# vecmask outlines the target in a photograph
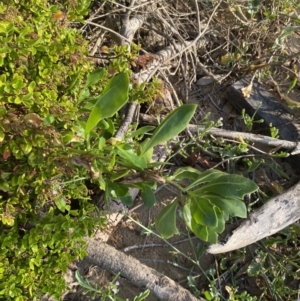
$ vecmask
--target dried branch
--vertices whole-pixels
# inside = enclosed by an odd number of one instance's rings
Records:
[[[122,38],[120,44],[126,44],[130,45],[136,32],[142,25],[145,20],[145,16],[141,15],[137,16],[135,16],[135,17],[129,20],[125,19],[124,24],[123,23],[121,34],[125,39]],[[131,41],[130,43],[127,41]]]
[[[161,300],[168,301],[180,300],[181,301],[206,301],[202,298],[197,298],[194,296],[187,290],[183,288],[176,282],[164,275],[142,264],[136,259],[123,253],[108,245],[91,240],[89,240],[87,250],[89,255],[87,261],[113,273],[119,273],[129,281],[144,289],[149,289],[155,296]]]
[[[210,128],[206,133],[212,135],[225,138],[234,139],[238,140],[242,138],[244,140],[265,145],[265,146],[278,149],[279,148],[285,149],[291,152],[290,155],[295,155],[300,153],[300,142],[295,142],[273,138],[268,136],[259,135],[248,133],[232,131],[214,128]],[[206,130],[204,126],[193,125],[189,125],[187,129],[193,133],[200,133]]]
[[[92,25],[96,27],[98,27],[107,31],[113,34],[113,36],[115,36],[119,38],[120,40],[124,40],[129,43],[133,42],[127,38],[122,36],[122,35],[115,31],[109,28],[99,24],[95,23],[91,21],[88,20],[84,22],[87,24],[88,24]]]
[[[133,120],[138,104],[133,102],[129,104],[128,109],[126,113],[126,115],[121,125],[117,131],[115,135],[115,138],[119,139],[123,139],[124,136]]]

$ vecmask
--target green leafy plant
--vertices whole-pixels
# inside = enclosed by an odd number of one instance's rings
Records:
[[[255,116],[260,107],[259,105],[258,107],[252,116],[249,116],[246,112],[244,108],[241,113],[242,114],[241,118],[243,119],[245,126],[246,124],[246,129],[249,131],[251,131],[254,123],[263,123],[264,121],[263,119],[255,120]]]
[[[179,107],[169,114],[157,128],[150,139],[145,141],[141,146],[141,154],[142,156],[151,150],[155,146],[161,143],[163,143],[171,139],[185,129],[189,122],[193,116],[196,109],[196,105],[192,104],[187,104]]]
[[[101,301],[109,300],[116,301],[129,301],[129,299],[124,299],[118,296],[117,297],[119,281],[118,283],[117,279],[119,278],[119,274],[116,275],[112,281],[108,284],[106,289],[101,288],[96,285],[92,286],[88,280],[83,278],[78,271],[76,271],[75,276],[77,280],[79,285],[84,288],[84,294],[91,293],[91,298],[96,298],[96,296],[100,296],[101,297]],[[146,300],[150,293],[150,290],[143,291],[140,295],[135,297],[133,301],[141,301]]]
[[[182,131],[187,126],[195,111],[197,105],[183,105],[176,109],[165,118],[163,122],[159,125],[151,136],[140,144],[129,143],[125,141],[118,140],[113,137],[114,129],[114,121],[111,117],[115,115],[118,111],[128,100],[128,93],[130,94],[128,73],[122,73],[117,74],[107,81],[102,71],[94,72],[87,78],[87,82],[80,94],[80,102],[84,112],[88,112],[87,123],[79,121],[78,125],[81,135],[81,139],[73,143],[72,148],[69,147],[69,153],[74,155],[71,162],[86,169],[93,179],[105,193],[106,199],[115,198],[119,198],[126,205],[130,205],[133,201],[130,196],[129,191],[130,183],[123,184],[122,181],[123,176],[128,178],[136,172],[141,172],[147,169],[151,169],[154,165],[150,162],[153,149],[158,144],[166,142]],[[142,192],[142,197],[146,205],[150,207],[155,203],[155,197],[152,190],[157,186],[151,177],[151,171],[149,174],[149,183],[145,177],[145,182],[132,183],[132,186],[140,188]],[[99,96],[91,96],[89,90],[89,84],[95,84],[100,80],[107,83]],[[135,132],[134,136],[147,133],[154,127],[146,127]]]
[[[270,237],[265,240],[259,245],[253,258],[247,269],[247,274],[251,277],[261,277],[263,280],[260,286],[262,291],[261,296],[270,296],[274,299],[283,300],[296,300],[298,295],[298,285],[295,280],[300,278],[298,273],[299,265],[297,261],[298,251],[297,244],[299,232],[300,232],[297,226],[293,225],[277,233],[276,236]]]
[[[193,233],[202,240],[213,243],[217,242],[218,235],[224,231],[226,222],[230,216],[246,217],[247,213],[246,207],[242,199],[246,194],[255,192],[258,188],[256,184],[248,179],[238,175],[232,175],[221,172],[217,170],[209,170],[202,172],[190,167],[180,168],[166,180],[177,188],[184,194],[163,209],[156,219],[156,227],[159,233],[165,238],[169,238],[178,232],[176,225],[176,211],[179,201],[184,202],[182,213],[183,218],[186,224]],[[180,182],[187,179],[190,183],[187,187],[181,187]]]
[[[108,82],[99,98],[94,99],[95,103],[87,121],[85,131],[87,135],[90,132],[92,128],[96,126],[98,122],[106,118],[111,117],[118,112],[121,107],[127,102],[128,98],[129,78],[128,74],[124,73],[120,73],[115,76]]]

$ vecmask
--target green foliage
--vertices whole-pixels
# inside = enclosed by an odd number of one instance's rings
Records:
[[[155,221],[155,224],[156,228],[160,234],[163,238],[167,239],[171,237],[175,234],[179,234],[179,232],[176,226],[176,214],[178,205],[178,201],[176,200],[161,210]]]
[[[85,131],[87,135],[92,128],[96,126],[99,121],[106,118],[111,117],[118,112],[121,107],[127,102],[128,98],[129,78],[128,74],[124,73],[120,73],[115,76],[108,82],[99,98],[94,99],[96,102],[91,112],[87,121]]]
[[[217,170],[208,170],[202,173],[195,169],[189,167],[187,168],[180,168],[170,177],[166,180],[181,190],[184,194],[184,199],[185,203],[183,208],[182,215],[185,222],[188,227],[196,236],[205,241],[216,243],[218,235],[224,231],[226,222],[230,216],[246,217],[247,211],[243,199],[246,194],[255,192],[258,188],[256,184],[248,179],[238,175],[232,175],[221,172]],[[176,216],[177,200],[165,207],[156,219],[156,227],[158,231],[164,238],[168,238],[177,233],[176,222]],[[179,185],[183,179],[188,180],[192,183],[184,188]]]
[[[90,218],[84,217],[75,220],[68,216],[57,215],[51,210],[35,226],[28,230],[20,229],[15,225],[8,229],[2,231],[0,239],[2,243],[0,257],[5,269],[0,282],[0,298],[4,297],[7,300],[22,300],[26,299],[24,291],[28,291],[28,296],[29,300],[35,300],[36,296],[42,295],[50,291],[55,298],[60,298],[62,289],[64,290],[64,284],[61,280],[62,275],[66,270],[69,263],[86,255],[84,249],[85,243],[83,238],[86,234],[86,229],[92,229],[94,220]],[[20,239],[19,231],[23,231],[23,237]],[[79,222],[82,226],[78,227]]]
[[[298,285],[293,280],[299,278],[298,272],[299,268],[298,258],[299,252],[297,245],[299,238],[299,234],[300,232],[298,226],[293,225],[275,234],[277,235],[268,238],[258,247],[252,260],[247,269],[248,276],[253,277],[262,277],[264,280],[261,286],[262,293],[261,296],[269,296],[273,299],[292,300],[297,300],[299,297]]]
[[[120,182],[124,177],[152,167],[145,153],[139,154],[139,143],[120,141],[112,138],[120,124],[117,112],[129,99],[142,102],[153,97],[158,93],[159,83],[155,81],[151,84],[137,87],[135,93],[129,87],[129,75],[128,62],[133,60],[138,48],[133,45],[130,53],[127,46],[114,47],[115,58],[107,68],[92,71],[92,64],[87,58],[86,43],[78,32],[68,26],[68,20],[81,21],[91,1],[82,1],[77,4],[71,1],[64,3],[64,7],[40,0],[36,2],[29,1],[21,5],[17,3],[13,5],[0,4],[1,19],[0,24],[0,93],[1,97],[0,116],[0,160],[1,164],[0,179],[0,245],[0,298],[7,300],[39,300],[46,292],[58,300],[66,286],[62,276],[70,262],[84,257],[85,253],[84,236],[92,234],[96,227],[105,227],[105,219],[100,212],[96,214],[89,193],[89,185],[96,185],[105,192],[106,199],[119,198],[127,205],[132,204],[128,185]],[[185,128],[194,113],[195,106],[184,106],[173,113],[155,132],[146,147],[149,155],[154,146],[171,138]],[[156,200],[153,190],[155,182],[151,179],[131,185],[140,188],[146,206],[152,207]],[[127,133],[137,140],[152,131],[152,126]],[[175,124],[180,120],[181,124],[169,132],[164,124]],[[66,21],[62,9],[67,11]]]
[[[142,156],[155,146],[161,143],[168,141],[185,129],[189,122],[193,116],[197,106],[194,104],[187,104],[179,107],[169,114],[157,128],[154,132],[152,136],[146,143],[142,145],[141,152]]]
[[[270,136],[273,138],[279,139],[279,129],[273,126],[271,122],[269,126],[270,128]]]
[[[76,122],[79,112],[75,104],[83,83],[85,75],[92,70],[92,65],[87,58],[86,43],[78,31],[67,26],[63,20],[56,18],[62,8],[57,4],[51,4],[47,1],[40,0],[23,3],[2,1],[0,5],[1,20],[0,25],[0,93],[1,97],[0,110],[0,160],[1,164],[0,179],[0,260],[1,264],[0,283],[0,299],[11,300],[39,300],[43,294],[48,293],[59,299],[65,286],[62,276],[70,262],[85,256],[84,237],[91,234],[95,227],[103,227],[105,220],[100,214],[96,219],[91,214],[94,210],[86,187],[87,172],[71,164],[70,158],[75,152],[70,143],[79,135],[80,128]],[[88,11],[90,1],[70,2],[66,1],[65,7],[68,11],[68,20],[80,21]],[[80,205],[75,208],[72,204],[75,200]]]
[[[88,280],[83,278],[79,273],[80,272],[76,271],[75,275],[79,285],[84,288],[84,294],[91,293],[91,295],[93,299],[97,296],[101,296],[101,301],[106,301],[108,297],[109,300],[118,301],[128,301],[128,299],[125,300],[117,296],[119,283],[117,280],[119,276],[119,274],[117,274],[114,278],[109,284],[105,290],[101,288],[96,285],[94,286],[90,284]],[[149,289],[140,294],[140,295],[135,297],[133,301],[141,301],[146,300],[150,293]]]
[[[262,106],[258,106],[258,107],[254,113],[253,116],[249,116],[245,111],[245,109],[242,110],[242,118],[246,126],[246,129],[249,131],[251,131],[254,123],[263,123],[264,121],[263,119],[255,120],[255,116],[257,112],[260,108]]]

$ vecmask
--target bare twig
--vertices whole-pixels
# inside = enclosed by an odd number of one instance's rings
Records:
[[[139,104],[131,102],[133,103],[130,103],[128,109],[126,113],[126,116],[123,121],[121,125],[117,131],[115,135],[115,138],[119,139],[123,139],[124,136],[133,120],[138,105]]]
[[[148,248],[159,247],[168,247],[170,246],[166,244],[162,244],[152,243],[150,244],[136,245],[124,248],[123,251],[124,252],[132,251],[132,250]],[[175,242],[172,242],[172,245],[180,244],[184,242],[189,241],[192,239],[196,239],[197,237],[194,236],[194,237],[183,239],[180,240]]]
[[[249,133],[231,131],[220,129],[214,128],[209,129],[206,134],[214,135],[220,137],[235,139],[240,139],[247,140],[251,142],[256,143],[262,144],[269,147],[275,148],[279,147],[285,149],[289,151],[291,155],[295,155],[300,153],[300,142],[295,142],[284,140],[282,140],[266,136],[253,134]],[[205,130],[205,126],[189,125],[188,128],[191,132],[196,133],[200,133]]]
[[[117,32],[109,28],[99,24],[92,22],[88,20],[84,22],[87,24],[89,24],[94,26],[97,27],[101,28],[111,33],[115,36],[117,36],[121,41],[122,39],[129,43],[133,42],[131,40],[126,38]]]
[[[145,19],[146,18],[142,15],[140,15],[128,20],[125,18],[122,28],[121,34],[124,38],[121,39],[121,44],[126,44],[130,45],[136,32],[141,26],[143,23]]]

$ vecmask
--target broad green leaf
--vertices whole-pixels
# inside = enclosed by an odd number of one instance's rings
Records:
[[[218,222],[217,223],[217,227],[212,228],[213,231],[220,234],[221,233],[225,230],[225,221],[223,212],[218,208],[215,208],[215,210],[217,217]]]
[[[132,138],[136,137],[141,136],[155,129],[155,126],[144,126],[140,128],[129,135],[130,138]]]
[[[148,142],[143,146],[142,150],[141,155],[144,155],[148,150],[161,143],[168,141],[185,129],[191,119],[192,118],[197,107],[197,105],[193,104],[186,104],[179,107],[169,114],[157,128]]]
[[[196,222],[193,218],[191,221],[191,231],[199,238],[204,241],[208,241],[208,236],[207,227],[204,226],[197,223]]]
[[[6,115],[7,111],[5,107],[6,106],[0,106],[0,116],[2,117]]]
[[[105,88],[103,92],[97,100],[97,101],[91,112],[85,127],[85,133],[88,134],[97,124],[101,120],[112,116],[126,103],[128,99],[129,81],[129,77],[127,73],[120,73],[112,78],[108,83]]]
[[[219,195],[213,194],[205,194],[205,198],[209,199],[212,204],[219,208],[226,213],[231,216],[235,216],[243,218],[247,218],[247,211],[246,206],[244,202],[238,199],[234,198],[226,198]]]
[[[90,95],[90,90],[87,88],[84,89],[84,91],[83,89],[79,95],[78,104],[79,104],[83,101],[89,97],[90,97],[91,93]]]
[[[208,227],[197,224],[193,219],[192,222],[192,232],[199,238],[204,241],[212,243],[216,243],[217,241],[218,236],[216,232],[215,231]]]
[[[95,70],[92,72],[87,76],[87,80],[85,85],[84,88],[87,88],[95,84],[101,80],[104,77],[105,73],[105,69],[103,68]]]
[[[144,153],[143,156],[142,156],[146,163],[147,162],[149,165],[152,160],[153,154],[153,147],[149,149],[148,148],[147,152]],[[138,154],[141,155],[141,152],[146,144],[150,141],[150,138],[146,138],[145,140],[141,142],[139,147]]]
[[[1,20],[0,25],[0,34],[8,34],[10,30],[11,31],[14,27],[13,22],[11,22],[6,20],[2,21],[4,20]]]
[[[107,140],[103,137],[100,137],[98,141],[98,149],[101,150],[104,148],[106,141]]]
[[[102,129],[108,129],[110,125],[108,123],[105,119],[103,119],[98,122],[98,127]]]
[[[179,168],[174,172],[172,176],[168,177],[170,181],[175,180],[179,181],[181,180],[188,179],[194,181],[196,181],[202,174],[203,173],[194,168],[190,167],[182,167],[184,168]]]
[[[197,284],[194,277],[192,276],[187,276],[188,283],[189,287],[196,288],[197,290]]]
[[[217,222],[218,222],[216,213],[214,207],[207,198],[200,197],[196,199],[192,197],[191,202],[192,216],[196,223],[209,227],[217,227]]]
[[[130,163],[134,166],[140,169],[144,169],[148,166],[147,165],[143,158],[138,156],[131,150],[123,150],[120,145],[120,148],[119,145],[116,149],[117,154],[122,158],[126,160],[126,161]]]
[[[44,119],[43,124],[43,125],[47,126],[51,124],[55,121],[55,116],[53,115],[49,115]]]
[[[87,100],[86,98],[86,102],[83,108],[81,108],[79,112],[90,112],[92,110],[96,103],[99,98],[99,96],[94,96],[96,97],[89,97]]]
[[[26,144],[21,144],[20,146],[22,150],[22,152],[26,155],[30,153],[32,149],[32,145],[30,141],[26,141],[25,140]]]
[[[134,204],[132,203],[134,203],[132,198],[131,195],[126,195],[128,196],[120,197],[119,196],[120,201],[126,206],[130,206]]]
[[[107,168],[110,173],[113,169],[115,165],[116,157],[116,153],[113,153],[110,158],[110,161],[107,167]]]
[[[208,237],[207,242],[211,243],[214,244],[212,243],[217,243],[218,238],[218,234],[216,232],[213,228],[208,228],[207,226],[207,231]]]
[[[62,197],[55,199],[55,203],[57,207],[60,211],[64,213],[66,209],[66,202],[64,198]]]
[[[122,178],[127,175],[130,171],[129,169],[124,169],[124,170],[117,172],[111,172],[110,175],[110,179],[113,181],[115,181]]]
[[[78,102],[79,103],[81,102],[90,96],[90,92],[88,88],[89,87],[95,84],[103,78],[105,74],[105,69],[99,69],[95,70],[87,76],[87,80],[85,85],[82,91],[80,92]]]
[[[257,160],[254,158],[251,160],[245,160],[246,164],[247,162],[248,168],[247,172],[251,172],[257,169],[260,165],[264,163],[264,160],[262,159]]]
[[[162,237],[166,239],[170,238],[171,237],[175,234],[179,234],[179,232],[176,226],[176,215],[178,203],[177,199],[170,204],[163,208],[157,217],[155,221],[155,225],[157,230]]]
[[[264,266],[264,262],[261,262],[261,260],[256,260],[258,261],[253,261],[247,268],[247,273],[248,275],[253,277],[258,276],[265,270]]]
[[[113,135],[115,131],[115,128],[113,120],[109,118],[110,119],[106,119],[107,125],[108,125],[102,135],[104,138],[108,140],[108,139],[112,138]],[[117,139],[116,137],[115,139]]]
[[[186,191],[188,191],[193,188],[194,188],[198,185],[208,182],[210,182],[224,175],[224,173],[220,171],[213,169],[209,169],[211,170],[207,170],[201,173],[200,174],[195,181],[186,188]],[[199,195],[198,193],[197,195]]]
[[[191,231],[192,229],[192,221],[191,204],[191,200],[189,199],[188,198],[184,206],[183,207],[182,215],[185,223]]]
[[[130,184],[131,187],[137,188],[141,190],[143,190],[145,185],[149,186],[152,190],[156,190],[157,188],[157,183],[153,181],[148,181],[144,180],[144,182],[138,182]]]
[[[144,189],[142,189],[141,193],[141,197],[144,203],[148,208],[152,208],[154,205],[156,201],[156,197],[153,190],[148,185],[144,185]]]
[[[1,178],[0,180],[0,190],[4,191],[5,192],[9,191],[10,186],[9,185],[5,180],[4,182]]]
[[[36,86],[36,82],[35,81],[31,81],[31,82],[28,86],[28,92],[31,93],[33,92]]]
[[[200,194],[207,193],[216,194],[224,198],[237,198],[242,199],[246,194],[251,193],[257,191],[258,187],[254,182],[249,179],[239,175],[232,175],[226,174],[221,176],[200,188],[192,192],[194,194],[202,195]]]
[[[108,180],[106,182],[105,194],[105,198],[107,199],[111,198],[112,199],[118,199],[118,198],[127,196],[129,192],[129,188],[125,184],[113,182]]]
[[[2,220],[2,223],[5,225],[12,226],[14,225],[14,221],[15,221],[13,217],[14,216],[8,215],[3,215],[1,216]]]
[[[75,216],[79,216],[79,214],[78,210],[71,210],[69,211],[70,215]]]
[[[281,40],[285,39],[286,37],[299,30],[300,28],[300,26],[288,26],[284,28],[283,28],[282,32],[279,38]]]

